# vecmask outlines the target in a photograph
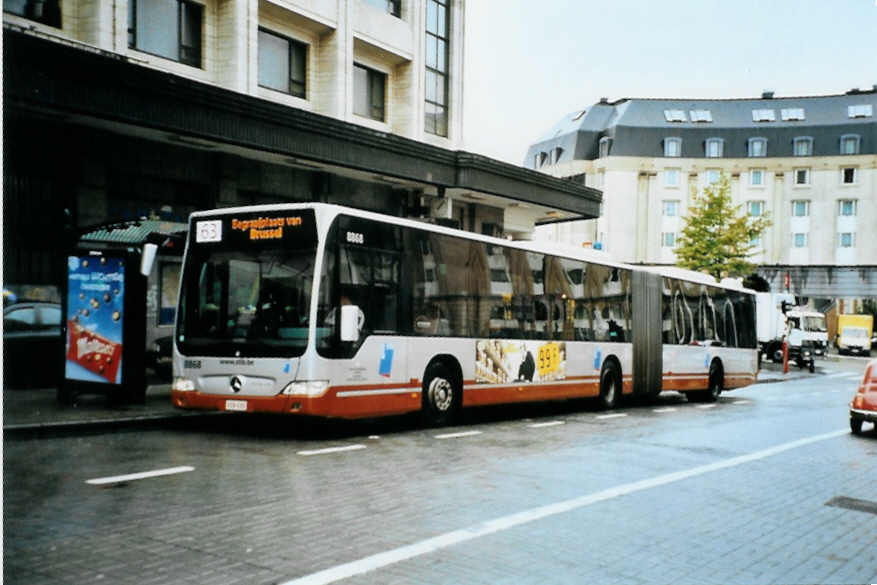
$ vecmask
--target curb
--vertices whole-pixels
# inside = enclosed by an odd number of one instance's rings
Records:
[[[198,419],[211,418],[235,414],[223,411],[205,411],[203,412],[184,412],[169,414],[143,415],[130,417],[74,421],[63,421],[4,425],[3,430],[4,437],[18,437],[44,435],[48,434],[61,435],[77,432],[82,432],[128,428],[146,428],[157,427],[164,423],[194,418]]]

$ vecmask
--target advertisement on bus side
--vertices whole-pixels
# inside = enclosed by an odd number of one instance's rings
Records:
[[[476,349],[475,380],[479,383],[489,383],[494,384],[532,382],[536,383],[563,380],[566,375],[566,342],[522,341],[507,341],[495,339],[482,339],[477,342]]]

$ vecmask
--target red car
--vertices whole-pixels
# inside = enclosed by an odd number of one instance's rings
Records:
[[[867,421],[877,425],[877,359],[870,361],[866,367],[864,377],[850,405],[850,426],[853,433],[858,435],[861,431],[863,422]]]

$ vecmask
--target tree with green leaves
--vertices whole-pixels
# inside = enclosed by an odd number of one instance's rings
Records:
[[[751,274],[755,267],[748,259],[753,253],[753,240],[772,224],[766,213],[758,218],[741,212],[741,206],[732,203],[730,183],[724,172],[717,183],[707,186],[699,195],[696,189],[692,189],[692,200],[676,250],[677,264],[683,268],[708,273],[718,280],[727,277],[741,277]]]

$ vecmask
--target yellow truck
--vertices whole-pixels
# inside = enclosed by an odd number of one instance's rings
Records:
[[[837,346],[839,354],[861,354],[866,356],[870,356],[871,344],[871,338],[873,330],[873,316],[869,314],[867,315],[855,315],[843,314],[838,316],[838,321]]]

